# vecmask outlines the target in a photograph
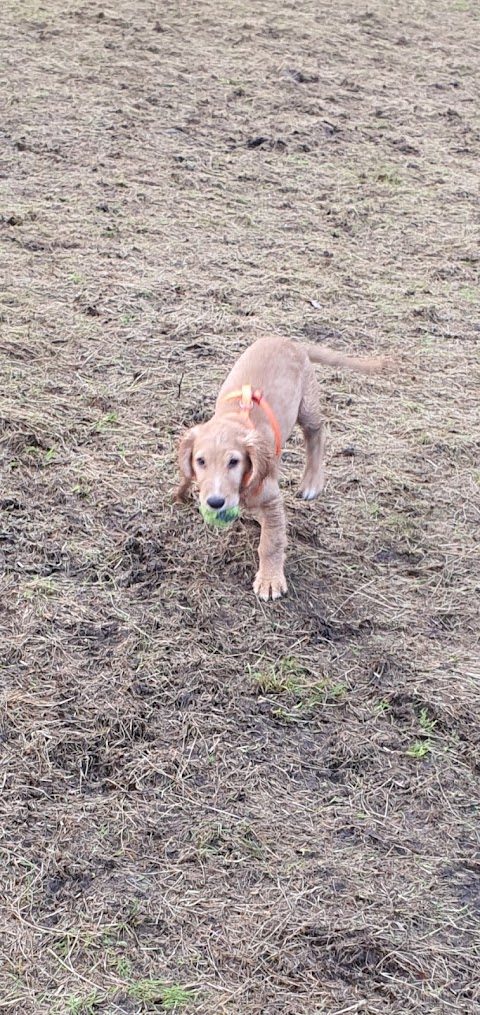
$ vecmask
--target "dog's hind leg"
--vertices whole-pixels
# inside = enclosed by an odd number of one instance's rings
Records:
[[[319,407],[320,395],[318,383],[314,371],[310,368],[307,374],[304,392],[299,408],[298,422],[303,431],[306,448],[306,464],[299,491],[304,500],[311,500],[318,496],[323,489],[325,476],[325,428]]]

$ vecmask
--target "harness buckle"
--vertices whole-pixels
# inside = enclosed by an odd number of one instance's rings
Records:
[[[253,398],[252,385],[244,385],[241,390],[240,409],[247,412],[252,411],[254,402]]]

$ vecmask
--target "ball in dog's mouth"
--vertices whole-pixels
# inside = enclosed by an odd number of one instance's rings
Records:
[[[215,527],[226,527],[238,518],[239,514],[239,506],[217,510],[210,508],[206,505],[200,504],[199,507],[204,521],[209,525]]]

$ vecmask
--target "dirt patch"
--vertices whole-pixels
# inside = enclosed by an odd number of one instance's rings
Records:
[[[3,484],[0,501],[2,746],[3,758],[0,847],[4,892],[0,1008],[21,1015],[81,1015],[178,1011],[232,1015],[471,1014],[478,1011],[480,700],[478,677],[478,313],[479,15],[471,0],[359,5],[353,0],[332,4],[165,3],[9,3],[1,13],[4,103],[0,224]],[[283,485],[289,514],[288,598],[267,607],[254,600],[257,528],[242,520],[227,533],[207,532],[194,505],[172,506],[176,440],[183,427],[208,417],[223,373],[253,335],[275,331],[353,351],[397,353],[400,371],[386,381],[318,371],[330,434],[327,490],[320,502],[306,506],[295,498],[303,457],[298,434],[284,453]]]

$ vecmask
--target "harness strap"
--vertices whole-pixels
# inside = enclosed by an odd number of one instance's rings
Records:
[[[239,409],[227,415],[241,420],[248,429],[253,430],[255,429],[253,421],[251,420],[250,413],[256,403],[265,414],[272,428],[275,437],[276,457],[280,457],[282,444],[280,429],[274,412],[262,393],[259,389],[253,390],[251,385],[243,385],[242,388],[223,397],[221,401],[226,402],[239,400]],[[251,481],[252,473],[250,471],[245,475],[243,485],[247,487]],[[262,489],[263,483],[261,483],[254,494],[258,495]]]
[[[250,417],[250,413],[256,403],[265,414],[272,428],[275,438],[276,452],[276,456],[280,457],[282,445],[280,430],[277,419],[273,410],[261,391],[259,389],[253,390],[251,385],[243,385],[241,389],[233,392],[221,398],[225,402],[239,400],[239,410],[232,414],[241,419],[246,424],[249,429],[254,429],[254,425]]]

